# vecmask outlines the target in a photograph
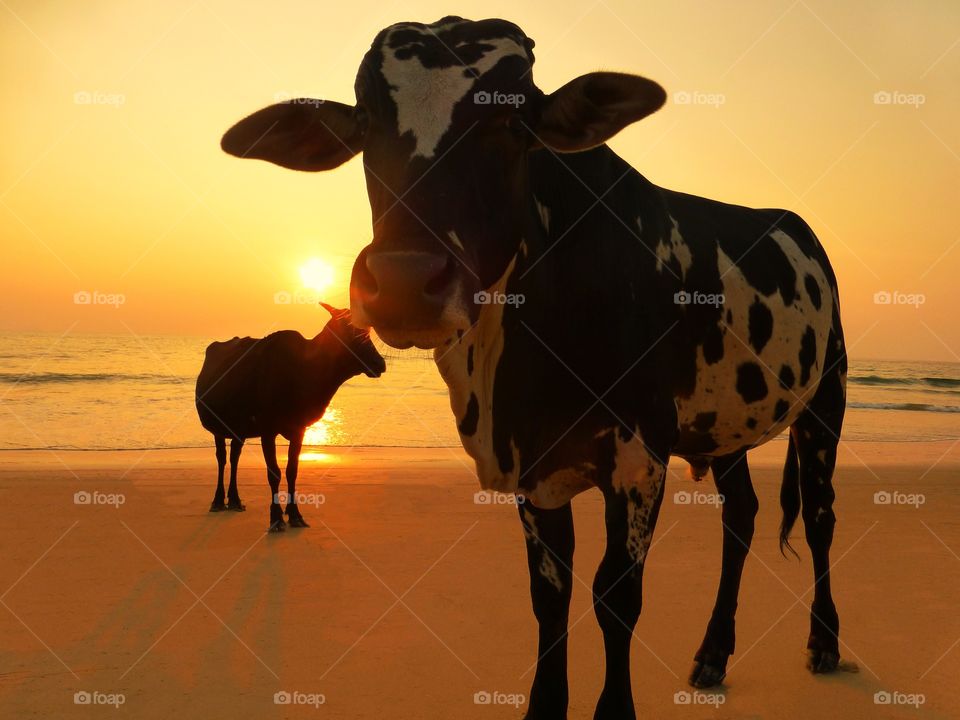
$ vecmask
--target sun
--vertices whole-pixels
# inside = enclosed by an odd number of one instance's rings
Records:
[[[314,257],[306,261],[299,269],[300,276],[304,287],[319,294],[324,292],[334,283],[334,269],[329,263],[319,258]]]

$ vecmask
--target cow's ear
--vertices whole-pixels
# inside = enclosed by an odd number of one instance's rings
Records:
[[[364,128],[353,107],[337,102],[307,99],[296,99],[263,108],[238,122],[225,133],[221,141],[223,151],[238,157],[262,159],[294,170],[319,171],[335,168],[362,151]]]
[[[603,143],[625,127],[658,110],[666,100],[666,91],[656,82],[639,76],[609,72],[595,72],[578,77],[546,97],[535,133],[538,143],[560,152],[575,152],[589,149]]]

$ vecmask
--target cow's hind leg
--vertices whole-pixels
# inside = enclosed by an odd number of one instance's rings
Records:
[[[786,474],[781,501],[784,507],[784,525],[781,531],[781,542],[785,543],[796,514],[795,486],[798,481],[806,539],[812,555],[815,582],[813,602],[811,608],[811,628],[808,643],[808,668],[816,674],[835,671],[839,663],[839,619],[831,593],[829,553],[832,542],[835,523],[833,508],[835,494],[832,482],[844,413],[846,364],[842,339],[831,333],[825,365],[827,370],[813,399],[791,428],[791,438],[796,450],[796,457],[790,460],[799,471],[793,473],[794,489],[790,489]]]
[[[270,523],[268,530],[272,532],[280,532],[285,530],[286,524],[283,517],[283,511],[279,499],[281,473],[276,454],[276,436],[264,435],[261,439],[264,459],[267,467],[268,481],[271,490]]]
[[[693,687],[704,688],[720,684],[725,676],[728,657],[733,654],[735,645],[735,616],[742,573],[754,532],[754,522],[759,506],[750,478],[745,451],[737,454],[718,458],[711,464],[718,492],[724,497],[722,515],[723,529],[722,570],[715,606],[702,643],[696,655],[689,682]]]
[[[832,479],[836,461],[837,439],[823,427],[818,419],[802,418],[793,428],[799,463],[800,488],[806,540],[811,552],[815,578],[814,598],[811,607],[811,627],[808,642],[809,657],[808,668],[816,673],[833,672],[839,663],[839,617],[831,594],[829,553],[832,542],[835,523],[835,516],[832,508],[835,496]]]
[[[239,460],[244,443],[244,438],[232,438],[230,448],[230,479],[227,494],[227,509],[234,511],[243,511],[246,509],[239,496],[237,484],[237,476]]]
[[[221,436],[215,436],[215,450],[218,467],[218,474],[217,487],[214,498],[209,509],[210,512],[218,512],[226,509],[225,501],[224,478],[224,473],[226,462],[226,446],[225,437]]]
[[[593,584],[594,608],[604,639],[606,664],[604,685],[594,716],[595,720],[633,720],[635,716],[630,679],[630,649],[633,632],[641,611],[643,570],[663,496],[665,473],[665,465],[647,451],[637,438],[621,448],[614,460],[614,470],[610,486],[603,488],[605,502],[606,550]]]
[[[571,506],[569,502],[558,509],[547,510],[534,508],[529,502],[518,507],[526,541],[532,604],[539,626],[538,657],[526,720],[561,720],[566,717],[568,701],[567,654],[567,634],[568,616],[572,587],[572,565],[574,549],[574,529]]]
[[[309,527],[299,509],[296,490],[296,481],[299,463],[299,456],[302,448],[303,432],[301,432],[290,439],[286,469],[286,477],[288,493],[286,511],[290,527]]]

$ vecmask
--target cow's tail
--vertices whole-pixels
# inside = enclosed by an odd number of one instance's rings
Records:
[[[784,468],[780,496],[780,502],[783,514],[779,537],[780,552],[786,556],[786,549],[796,557],[800,558],[790,544],[789,539],[790,533],[800,513],[801,505],[799,459],[792,432],[788,436],[787,455]]]

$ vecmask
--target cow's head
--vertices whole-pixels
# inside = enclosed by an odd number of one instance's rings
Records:
[[[355,83],[357,105],[301,99],[268,106],[236,124],[223,136],[222,149],[236,156],[263,159],[295,170],[330,170],[362,152],[373,219],[373,242],[359,254],[351,279],[351,302],[355,324],[374,327],[388,345],[434,347],[474,324],[481,309],[473,303],[474,293],[492,287],[503,275],[520,244],[532,206],[528,183],[527,153],[532,151],[577,152],[600,145],[627,125],[659,109],[666,97],[660,85],[638,76],[606,72],[583,74],[547,96],[532,83],[533,43],[517,25],[501,20],[470,21],[450,16],[432,24],[400,23],[379,32],[362,63]]]
[[[333,352],[345,358],[354,375],[363,374],[373,378],[379,378],[386,369],[385,361],[371,340],[369,329],[356,327],[351,321],[351,311],[347,309],[339,309],[322,302],[320,303],[332,316],[321,333],[320,338],[328,337]]]

